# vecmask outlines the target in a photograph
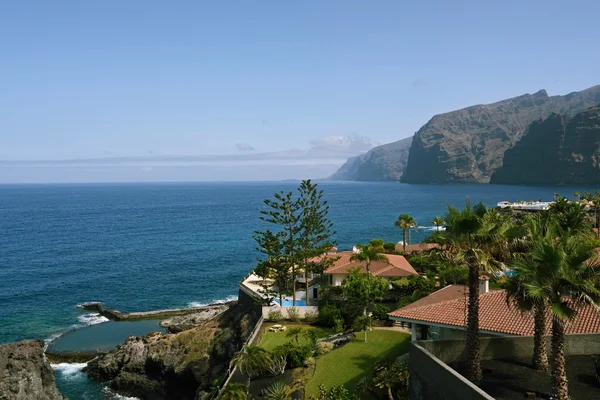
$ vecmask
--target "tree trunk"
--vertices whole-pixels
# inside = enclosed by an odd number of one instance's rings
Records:
[[[545,336],[546,332],[546,318],[545,314],[546,310],[544,306],[536,306],[534,309],[534,350],[532,362],[534,369],[542,371],[548,371],[548,361]]]
[[[308,263],[306,261],[305,264],[304,274],[305,284],[305,296],[306,306],[310,306],[309,293],[308,279],[307,268]]]
[[[468,309],[467,325],[466,348],[466,378],[473,382],[479,382],[482,377],[479,337],[479,269],[476,264],[475,266],[469,266],[469,286]]]
[[[406,253],[406,229],[403,229],[403,252]]]
[[[551,373],[552,377],[552,386],[553,398],[556,400],[569,400],[568,389],[568,383],[565,366],[564,347],[564,322],[553,316],[552,325],[552,369]]]
[[[394,400],[394,398],[392,394],[392,390],[390,386],[387,386],[387,391],[388,399],[390,400]]]
[[[600,237],[600,207],[596,207],[596,222],[597,236]]]
[[[364,343],[368,342],[367,341],[367,330],[365,327],[364,332]]]

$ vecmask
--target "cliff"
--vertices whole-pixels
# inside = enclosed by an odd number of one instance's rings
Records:
[[[258,319],[256,313],[249,313],[239,305],[231,308],[216,318],[191,329],[173,334],[152,333],[141,337],[129,337],[126,342],[114,350],[91,361],[85,370],[90,378],[102,381],[110,381],[111,388],[120,393],[145,399],[193,399],[203,391],[209,391],[214,381],[219,380],[227,373],[231,358],[250,334]]]
[[[525,134],[513,148],[506,151],[503,161],[503,166],[492,175],[491,183],[502,184],[600,184],[600,106],[595,106],[570,118],[566,115],[554,114],[544,120],[539,120],[532,123]]]
[[[437,115],[432,118],[411,138],[380,146],[363,155],[349,159],[330,179],[336,180],[387,181],[400,179],[404,183],[488,183],[493,173],[502,166],[504,153],[516,144],[533,121],[547,118],[554,112],[566,115],[574,115],[600,103],[600,85],[578,92],[574,92],[564,96],[549,96],[545,90],[532,94],[528,94],[486,105],[476,105],[459,110]]]
[[[38,341],[24,341],[0,345],[0,400],[60,400],[64,399],[56,387],[53,373],[50,365],[44,357],[44,342]]]
[[[400,180],[407,162],[409,150],[412,140],[412,136],[386,145],[376,147],[364,154],[356,157],[352,157],[329,178],[330,180],[343,181],[396,181]]]
[[[550,96],[543,90],[531,95],[529,94],[487,105],[478,105],[445,114],[436,115],[416,133],[411,147],[405,172],[402,181],[410,183],[428,183],[432,182],[451,183],[488,183],[493,173],[501,167],[505,151],[513,147],[533,121],[546,118],[554,112],[573,115],[600,103],[600,85],[589,89],[564,96]]]

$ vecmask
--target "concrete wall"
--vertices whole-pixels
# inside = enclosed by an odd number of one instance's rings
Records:
[[[306,306],[288,307],[270,306],[266,306],[262,308],[262,314],[265,319],[268,319],[269,312],[274,311],[281,311],[283,318],[288,318],[288,310],[294,308],[298,311],[300,318],[304,318],[308,312],[318,316],[318,306]]]
[[[465,340],[441,340],[439,341],[420,341],[411,343],[409,363],[411,400],[445,399],[450,400],[493,399],[489,396],[448,366],[447,364],[465,360]],[[532,357],[533,353],[533,337],[516,336],[512,337],[494,337],[480,338],[482,360],[498,359],[507,360],[519,360]],[[597,354],[600,347],[600,334],[565,335],[565,356]],[[548,351],[550,355],[550,337],[547,337]]]
[[[459,374],[419,345],[425,342],[412,342],[410,349],[409,363],[410,375],[410,400],[493,400],[493,398],[471,383]]]
[[[335,286],[341,286],[343,282],[347,276],[347,274],[333,274],[332,277],[332,285]]]

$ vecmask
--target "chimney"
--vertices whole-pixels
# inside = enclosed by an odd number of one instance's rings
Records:
[[[487,276],[483,275],[479,277],[479,293],[488,293],[489,291],[489,279]]]

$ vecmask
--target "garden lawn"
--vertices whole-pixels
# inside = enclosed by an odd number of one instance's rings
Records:
[[[366,375],[370,380],[374,374],[375,363],[388,359],[394,359],[403,354],[408,352],[411,336],[405,333],[391,330],[375,330],[367,334],[367,343],[364,343],[363,332],[357,332],[353,341],[322,356],[317,359],[316,370],[314,375],[308,382],[305,388],[307,398],[318,395],[318,387],[322,384],[327,388],[338,385],[343,385],[352,392],[360,379]]]
[[[269,332],[269,329],[276,323],[269,323],[263,325],[264,332],[259,344],[259,346],[266,350],[271,351],[278,346],[283,345],[291,341],[295,341],[295,337],[287,336],[287,332]],[[304,330],[311,328],[317,329],[320,333],[320,337],[326,337],[334,333],[333,329],[329,328],[317,327],[305,324],[297,323],[289,323],[281,322],[280,325],[287,327],[288,331],[292,328],[298,327]],[[300,344],[307,344],[307,338],[302,334],[300,334]]]

